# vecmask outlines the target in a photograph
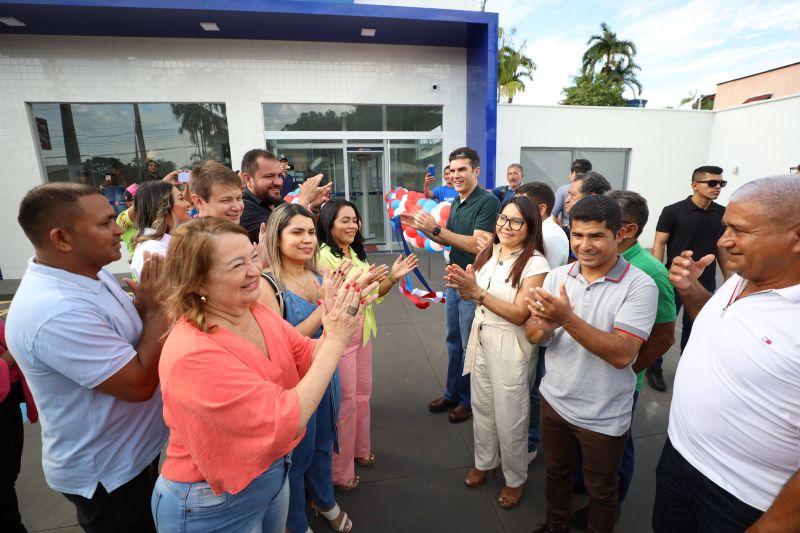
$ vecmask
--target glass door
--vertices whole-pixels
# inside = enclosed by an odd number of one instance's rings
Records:
[[[386,244],[386,227],[385,222],[386,216],[383,203],[384,187],[384,153],[382,145],[352,145],[348,143],[347,150],[347,163],[349,178],[349,199],[360,210],[362,221],[362,233],[367,244]]]

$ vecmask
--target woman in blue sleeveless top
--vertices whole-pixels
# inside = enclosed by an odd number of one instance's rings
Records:
[[[261,281],[261,301],[280,314],[302,334],[314,338],[319,338],[322,333],[322,311],[318,305],[323,280],[317,270],[318,245],[314,220],[310,212],[300,205],[283,204],[270,215],[266,230],[268,270]],[[312,499],[309,503],[314,510],[324,516],[335,530],[346,532],[352,529],[352,522],[335,501],[332,480],[332,452],[338,444],[336,423],[339,398],[339,382],[337,370],[316,411],[309,421],[304,438],[292,453],[292,464],[289,472],[290,496],[287,530],[292,533],[306,533],[311,531],[306,518],[304,476],[307,478]]]

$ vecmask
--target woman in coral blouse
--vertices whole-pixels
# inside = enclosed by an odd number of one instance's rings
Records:
[[[306,424],[320,402],[343,351],[355,331],[368,300],[349,283],[334,292],[329,281],[325,285],[324,337],[318,341],[304,337],[273,311],[258,302],[262,263],[245,230],[229,221],[209,217],[191,221],[173,231],[166,266],[166,300],[169,318],[176,321],[164,345],[159,366],[165,421],[171,431],[165,460],[152,497],[152,510],[158,531],[249,532],[282,533],[285,528],[289,498],[287,474],[291,451],[302,439]]]

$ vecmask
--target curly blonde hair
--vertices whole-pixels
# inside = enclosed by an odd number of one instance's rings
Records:
[[[222,235],[235,234],[248,235],[244,228],[227,220],[214,217],[204,217],[195,219],[181,225],[173,231],[168,250],[165,272],[166,286],[163,294],[169,320],[175,321],[182,317],[204,332],[214,332],[215,326],[208,326],[205,307],[197,290],[205,279],[213,263],[213,258],[216,251],[216,239]]]

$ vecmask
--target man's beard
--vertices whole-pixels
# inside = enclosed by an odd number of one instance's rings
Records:
[[[265,197],[263,201],[269,206],[276,206],[280,204],[284,201],[282,198],[278,197],[276,198],[269,194],[267,194],[266,199]]]

